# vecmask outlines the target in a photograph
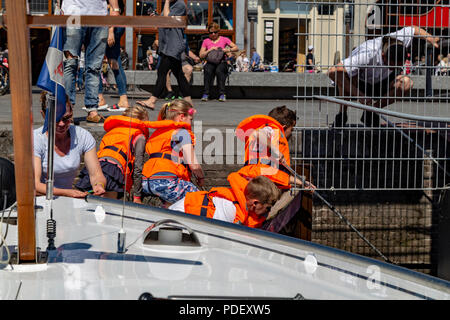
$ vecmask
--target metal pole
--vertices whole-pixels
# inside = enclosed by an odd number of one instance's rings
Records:
[[[55,133],[56,111],[55,113],[56,105],[55,98],[53,95],[47,94],[47,98],[48,122],[48,152],[47,157],[48,161],[47,168],[46,196],[46,200],[52,200],[53,198],[54,171],[53,165],[54,161]]]
[[[316,191],[314,191],[313,195],[317,197],[327,206],[343,221],[365,242],[380,256],[387,262],[392,263],[386,256],[382,253],[367,239],[341,214],[337,209],[324,198]],[[292,175],[301,180],[303,185],[305,186],[306,181],[303,176],[301,176],[285,163],[281,162],[281,163]]]
[[[427,44],[426,53],[426,96],[428,97],[432,97],[433,95],[432,80],[432,74],[434,70],[433,65],[434,67],[433,60],[433,47],[428,45]]]

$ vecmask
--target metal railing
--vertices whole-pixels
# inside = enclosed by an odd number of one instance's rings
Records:
[[[437,190],[446,189],[450,183],[450,102],[450,90],[439,82],[450,82],[450,30],[448,22],[450,9],[450,2],[445,0],[437,2],[425,1],[381,0],[339,1],[296,1],[299,6],[309,4],[310,14],[298,14],[297,48],[299,48],[297,71],[309,73],[308,77],[297,77],[297,125],[294,132],[295,146],[293,161],[298,166],[309,166],[310,178],[320,190]],[[426,74],[426,89],[415,88],[411,76],[415,74]],[[308,62],[309,46],[314,46],[314,59],[322,62],[312,70]],[[319,10],[320,6],[332,6],[334,10]],[[317,77],[316,72],[325,73],[328,77]],[[431,160],[431,173],[426,167]],[[316,84],[311,90],[311,83]]]
[[[297,122],[291,142],[291,165],[297,172],[301,172],[316,186],[318,191],[344,215],[349,222],[353,225],[392,262],[420,271],[440,276],[440,261],[445,245],[439,241],[445,238],[440,223],[450,210],[443,200],[448,196],[450,185],[450,89],[450,64],[446,65],[450,57],[450,1],[357,0],[341,2],[312,0],[297,2],[299,7],[309,3],[310,13],[299,12],[297,19],[297,87],[296,100]],[[373,250],[335,216],[324,203],[315,199],[311,219],[312,241],[360,254],[375,257]],[[308,62],[308,46],[314,46],[314,60],[319,62],[312,68]],[[330,10],[319,10],[319,6],[333,6]]]

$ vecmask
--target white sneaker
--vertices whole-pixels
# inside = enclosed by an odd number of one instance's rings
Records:
[[[103,105],[100,106],[100,104],[97,109],[99,111],[108,110],[108,104],[105,104]]]

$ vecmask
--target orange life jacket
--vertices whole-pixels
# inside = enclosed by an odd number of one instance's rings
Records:
[[[190,192],[186,193],[184,201],[184,206],[185,212],[190,214],[207,217],[209,218],[213,218],[216,210],[212,198],[217,197],[232,201],[236,208],[236,215],[233,223],[244,222],[239,220],[246,216],[245,211],[243,213],[238,201],[237,201],[232,189],[223,187],[219,187],[217,188],[213,188],[209,191],[204,191]]]
[[[148,126],[156,129],[147,141],[146,146],[146,151],[149,155],[149,160],[144,165],[142,173],[145,177],[149,178],[159,172],[169,172],[174,174],[182,180],[190,181],[191,174],[188,165],[183,163],[182,159],[183,157],[182,151],[175,152],[172,147],[172,137],[176,130],[182,128],[186,129],[190,134],[193,144],[195,143],[195,138],[191,130],[191,126],[187,123],[179,122],[175,122],[171,120],[163,120],[161,121],[148,121],[144,123]]]
[[[260,150],[256,135],[256,131],[265,127],[269,127],[273,129],[275,134],[275,140],[274,141],[277,146],[280,153],[284,156],[286,162],[290,167],[290,155],[288,142],[285,135],[283,126],[278,121],[271,117],[264,115],[254,115],[243,120],[238,126],[236,130],[237,137],[241,140],[245,142],[245,166],[238,171],[241,175],[251,178],[261,175],[265,176],[273,181],[280,189],[289,189],[290,185],[289,180],[290,176],[288,171],[281,164],[276,162],[270,155],[270,147],[265,150]]]
[[[186,213],[212,218],[214,217],[215,209],[212,199],[214,197],[219,197],[233,202],[236,208],[236,215],[233,223],[238,223],[253,228],[259,228],[266,219],[266,217],[247,212],[246,203],[246,199],[244,193],[245,188],[249,182],[247,180],[237,173],[229,175],[228,180],[230,183],[231,188],[227,188],[223,187],[213,188],[209,191],[202,191],[186,193],[184,201],[184,208]]]
[[[257,228],[261,227],[263,223],[266,219],[266,216],[258,215],[252,212],[248,212],[246,204],[247,201],[245,197],[244,191],[249,181],[237,172],[234,172],[228,175],[227,179],[240,206],[243,211],[244,215],[238,218],[242,224],[252,228]]]
[[[135,154],[130,150],[134,139],[138,136],[144,134],[147,140],[148,136],[148,129],[145,125],[144,122],[138,119],[120,115],[108,117],[104,123],[104,129],[106,132],[101,141],[99,150],[97,153],[98,158],[109,157],[115,159],[121,166],[122,171],[124,174],[127,187],[127,191],[131,191],[132,181],[132,174],[134,166]]]

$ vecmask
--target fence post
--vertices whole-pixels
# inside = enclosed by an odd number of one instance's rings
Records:
[[[437,276],[437,277],[448,280],[450,281],[450,193],[448,189],[443,191],[442,196],[440,203],[440,211],[438,227],[438,234],[437,238],[439,239],[438,246]]]

